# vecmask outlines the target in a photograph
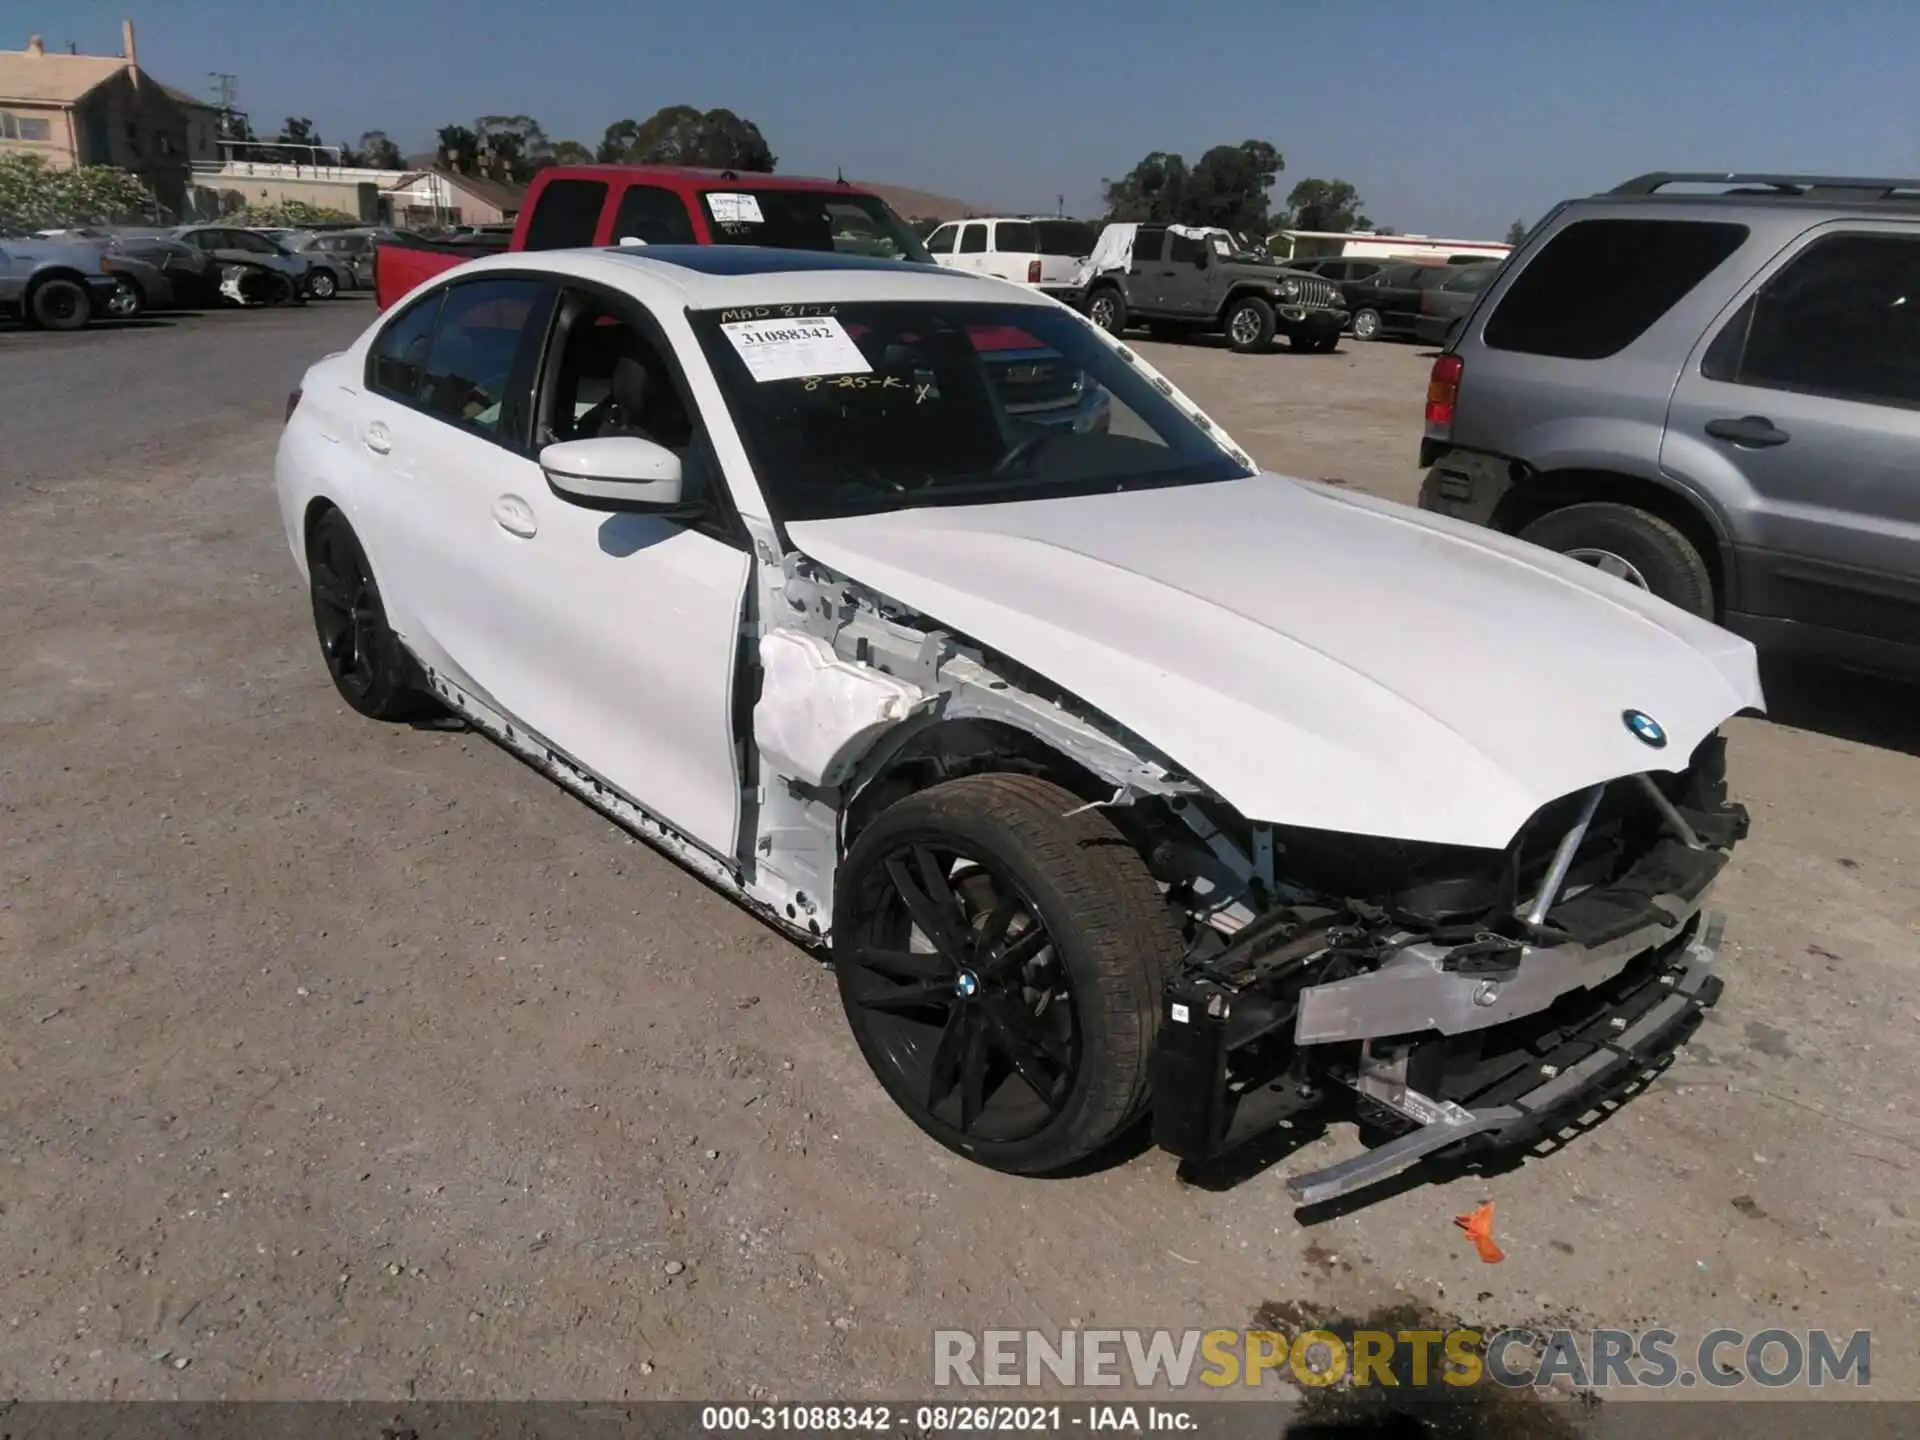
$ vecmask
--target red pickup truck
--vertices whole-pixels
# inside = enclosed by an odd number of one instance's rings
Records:
[[[499,252],[587,247],[634,241],[650,244],[739,244],[794,249],[837,250],[934,263],[919,239],[879,196],[842,181],[668,166],[570,165],[547,168],[535,177],[509,241],[380,242],[375,257],[376,298],[382,311],[428,278],[469,259]]]

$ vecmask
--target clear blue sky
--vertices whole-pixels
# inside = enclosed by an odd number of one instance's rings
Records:
[[[113,54],[123,13],[133,16],[142,67],[175,87],[204,92],[210,70],[234,72],[256,129],[271,134],[286,114],[311,116],[327,140],[385,128],[407,152],[427,148],[437,126],[489,113],[534,115],[552,136],[595,144],[607,123],[674,103],[729,107],[759,123],[785,170],[895,182],[1004,208],[1094,211],[1102,176],[1117,176],[1153,148],[1195,156],[1212,143],[1268,138],[1287,158],[1277,195],[1307,175],[1354,181],[1375,221],[1412,232],[1498,238],[1510,221],[1648,169],[1749,167],[1883,173],[1920,171],[1920,12],[1913,1],[1647,0],[1463,0],[1418,4],[1328,0],[1275,4],[1105,0],[1098,4],[804,0],[578,0],[550,8],[527,0],[305,0],[0,0],[0,45],[17,48],[35,31],[54,47]]]

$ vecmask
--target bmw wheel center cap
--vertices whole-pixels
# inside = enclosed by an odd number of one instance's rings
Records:
[[[1623,712],[1622,719],[1627,729],[1640,741],[1653,748],[1664,748],[1667,743],[1667,734],[1659,722],[1645,712],[1630,709]]]
[[[979,992],[980,984],[977,976],[971,971],[962,970],[957,978],[955,990],[963,998],[971,998]]]

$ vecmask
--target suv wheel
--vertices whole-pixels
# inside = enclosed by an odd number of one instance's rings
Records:
[[[1352,333],[1357,340],[1370,341],[1378,337],[1381,326],[1381,318],[1377,311],[1370,308],[1362,308],[1354,314],[1351,323]]]
[[[1677,528],[1659,517],[1638,508],[1614,503],[1583,503],[1552,512],[1521,529],[1520,538],[1585,562],[1694,614],[1711,619],[1716,607],[1710,572],[1698,550]]]
[[[1088,315],[1095,325],[1112,335],[1118,336],[1125,330],[1127,323],[1127,305],[1119,289],[1109,286],[1095,291],[1088,301]]]
[[[87,288],[78,282],[60,277],[54,277],[43,281],[33,288],[27,301],[26,312],[29,323],[40,328],[58,331],[77,331],[88,324],[92,315],[91,297]]]
[[[1254,296],[1248,296],[1232,303],[1226,316],[1224,329],[1231,348],[1238,353],[1252,353],[1266,350],[1271,345],[1275,331],[1276,319],[1272,307],[1264,300]]]

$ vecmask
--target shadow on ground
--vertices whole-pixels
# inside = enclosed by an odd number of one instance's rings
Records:
[[[1762,656],[1762,677],[1768,705],[1768,716],[1773,722],[1871,746],[1920,757],[1920,686],[1795,658]]]

